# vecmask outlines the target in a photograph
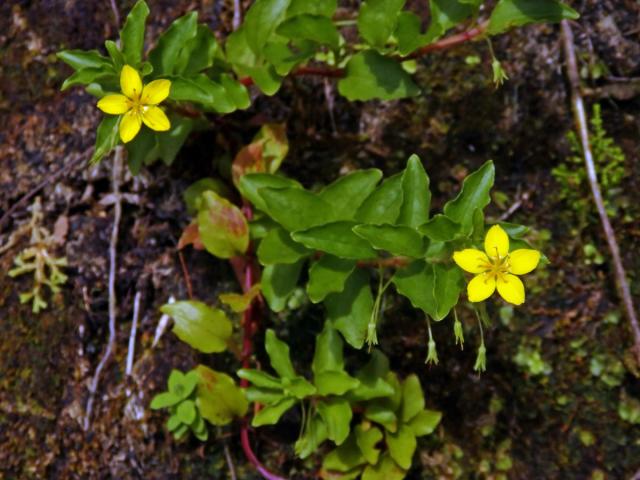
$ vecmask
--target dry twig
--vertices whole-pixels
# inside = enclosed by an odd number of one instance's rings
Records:
[[[89,387],[89,396],[86,407],[83,427],[86,432],[89,428],[91,415],[101,372],[109,360],[115,347],[116,337],[116,328],[117,306],[115,289],[117,261],[117,247],[119,232],[119,227],[122,210],[120,191],[120,186],[123,163],[124,151],[122,146],[117,146],[115,151],[112,174],[112,186],[114,198],[114,218],[109,249],[109,268],[108,289],[109,299],[108,303],[109,315],[109,334],[107,346],[103,355],[97,367]]]
[[[125,374],[128,376],[130,376],[132,372],[134,356],[135,356],[135,342],[137,329],[137,325],[139,316],[139,310],[141,297],[141,293],[139,290],[134,297],[133,312],[132,323],[129,340]]]
[[[590,146],[588,124],[583,100],[580,89],[580,83],[572,29],[568,21],[562,20],[562,32],[567,74],[571,90],[571,98],[576,128],[582,147],[587,175],[593,198],[597,209],[614,265],[614,272],[618,293],[621,299],[634,336],[635,352],[638,363],[640,365],[640,328],[633,303],[624,267],[622,263],[620,252],[613,228],[608,217],[604,204],[598,180],[592,153]]]

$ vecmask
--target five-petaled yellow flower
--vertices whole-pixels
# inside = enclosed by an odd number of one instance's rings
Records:
[[[530,249],[519,249],[509,252],[509,237],[499,225],[495,225],[487,232],[484,243],[485,252],[475,249],[468,249],[454,252],[453,258],[456,264],[464,270],[477,275],[469,283],[467,289],[468,297],[471,302],[481,302],[493,294],[496,288],[503,299],[512,304],[519,305],[525,301],[525,292],[523,282],[515,275],[522,275],[530,272],[536,268],[540,259],[540,252]]]
[[[123,66],[120,77],[120,83],[122,94],[108,94],[98,101],[97,107],[107,114],[122,115],[119,127],[120,137],[123,143],[129,142],[137,135],[140,130],[142,122],[154,131],[167,131],[170,127],[170,122],[166,115],[157,105],[168,97],[170,90],[171,82],[165,79],[155,80],[143,87],[140,75],[134,68],[128,65]]]

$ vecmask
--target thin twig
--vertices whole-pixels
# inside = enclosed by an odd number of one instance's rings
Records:
[[[640,327],[636,314],[620,252],[613,228],[607,215],[598,180],[592,152],[590,146],[587,118],[580,90],[580,83],[572,29],[568,21],[562,20],[562,32],[566,63],[566,68],[571,90],[572,105],[576,129],[580,138],[589,183],[611,255],[613,260],[615,277],[618,293],[621,299],[633,333],[637,360],[640,365]]]
[[[115,0],[110,0],[110,4],[112,12],[113,12],[115,24],[116,24],[116,28],[119,29],[121,24],[121,20],[119,10],[116,4]]]
[[[240,26],[242,22],[243,13],[242,10],[242,5],[241,0],[233,0],[234,12],[232,23],[232,27],[234,31],[238,29]]]
[[[187,292],[190,300],[193,299],[193,291],[191,279],[188,270],[182,251],[178,250],[179,259],[180,261],[184,279],[187,288]]]
[[[227,464],[231,478],[231,480],[237,480],[237,476],[236,471],[235,464],[231,455],[231,453],[227,442],[226,441],[223,443],[224,447],[224,453]]]
[[[98,387],[100,375],[111,356],[115,347],[116,339],[116,326],[117,308],[115,286],[116,278],[117,256],[117,247],[119,232],[119,227],[122,210],[120,191],[120,185],[123,160],[123,146],[117,146],[115,151],[112,174],[112,186],[114,198],[114,217],[109,248],[109,272],[108,285],[109,333],[108,342],[103,356],[100,361],[97,367],[89,387],[89,396],[86,408],[83,428],[86,432],[89,427],[92,410],[96,392]]]
[[[154,338],[152,344],[152,348],[156,347],[160,339],[164,333],[170,321],[169,315],[163,314],[160,318],[154,334]],[[171,295],[166,303],[171,304],[175,302],[175,298]]]
[[[141,293],[139,290],[134,297],[133,310],[133,314],[132,323],[129,340],[125,374],[128,376],[130,376],[132,372],[134,356],[135,356],[135,342],[136,338],[137,326],[139,315],[139,310],[141,297]]]

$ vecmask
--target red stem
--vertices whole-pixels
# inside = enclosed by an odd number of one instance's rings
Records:
[[[258,301],[256,298],[244,312],[242,321],[243,329],[242,364],[243,368],[251,368],[251,358],[253,351],[253,335],[258,330],[259,316],[259,306]],[[249,434],[249,425],[248,420],[246,417],[242,422],[240,435],[243,450],[246,457],[254,466],[263,477],[268,480],[286,480],[284,478],[272,473],[265,467],[261,463],[252,449]],[[250,246],[246,254],[242,259],[244,264],[244,268],[237,271],[238,280],[242,285],[244,292],[249,291],[256,281],[258,277],[258,273],[257,266]],[[246,203],[243,207],[243,212],[248,221],[252,219],[252,208]],[[243,389],[249,386],[249,382],[245,379],[241,379],[240,385]],[[243,278],[240,278],[240,273],[243,273]]]
[[[487,30],[488,22],[483,22],[475,27],[463,32],[443,39],[423,47],[404,57],[399,56],[393,57],[400,61],[404,61],[418,58],[432,52],[448,49],[471,40],[483,34]],[[291,72],[291,75],[296,76],[308,75],[335,78],[344,78],[346,71],[342,68],[302,66]],[[244,77],[239,80],[243,85],[248,86],[253,85],[255,81],[250,77]]]

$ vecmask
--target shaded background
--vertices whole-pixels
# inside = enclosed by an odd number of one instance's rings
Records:
[[[424,94],[413,101],[349,103],[337,95],[333,82],[306,78],[288,79],[277,97],[256,97],[252,109],[214,120],[211,130],[194,134],[171,167],[156,164],[122,185],[131,202],[124,203],[118,259],[118,336],[116,360],[103,372],[90,431],[81,428],[89,382],[106,343],[108,250],[113,210],[101,200],[110,192],[110,158],[91,170],[77,159],[91,149],[100,115],[92,97],[75,88],[61,94],[59,87],[70,71],[53,56],[63,48],[98,49],[117,32],[108,0],[8,0],[0,4],[0,216],[34,188],[58,172],[63,172],[41,189],[47,229],[67,221],[69,229],[55,252],[69,259],[68,283],[39,316],[18,301],[18,293],[30,289],[31,277],[8,278],[14,257],[28,245],[28,235],[15,236],[15,245],[0,256],[0,478],[229,478],[222,446],[229,445],[240,478],[256,478],[241,454],[236,427],[221,429],[205,446],[194,440],[176,443],[164,428],[165,415],[148,410],[149,399],[163,387],[170,368],[189,369],[198,362],[235,370],[233,358],[198,355],[168,331],[155,349],[150,347],[159,317],[158,308],[170,297],[187,298],[175,244],[188,219],[180,194],[201,176],[212,176],[265,121],[287,122],[291,151],[282,169],[311,188],[355,168],[380,167],[387,175],[401,169],[410,153],[419,153],[431,178],[436,209],[456,192],[464,175],[491,157],[496,163],[496,185],[490,221],[500,218],[533,226],[532,241],[546,253],[552,264],[526,280],[529,296],[526,305],[512,312],[497,301],[489,307],[495,326],[487,335],[488,371],[480,377],[472,371],[478,339],[472,316],[465,314],[467,341],[463,352],[455,348],[450,319],[435,326],[441,365],[426,367],[426,324],[404,300],[391,296],[379,338],[395,370],[420,375],[429,407],[443,410],[443,424],[434,435],[422,438],[409,478],[492,478],[537,479],[630,478],[640,467],[640,425],[621,420],[620,407],[640,410],[640,381],[629,351],[633,339],[618,308],[609,266],[597,256],[607,254],[594,209],[578,212],[562,201],[562,189],[550,172],[571,154],[566,135],[572,128],[558,26],[529,26],[495,39],[494,46],[510,78],[499,90],[493,87],[486,43],[478,42],[425,57],[416,79]],[[572,1],[583,16],[574,28],[589,102],[601,102],[605,128],[626,154],[625,177],[613,195],[616,211],[613,220],[637,302],[640,265],[640,118],[640,3],[632,0]],[[294,461],[292,444],[298,429],[295,411],[277,428],[260,429],[254,439],[256,452],[272,469],[295,478],[310,478],[317,464]],[[231,29],[232,1],[151,0],[147,44],[177,16],[193,9],[222,39]],[[187,250],[186,258],[197,298],[213,303],[218,293],[235,289],[231,267],[205,253]],[[276,323],[305,366],[314,333],[320,330],[322,312],[309,304],[285,317],[265,319],[267,325]],[[143,295],[133,380],[123,376],[133,299],[138,290]],[[23,205],[0,228],[0,245],[5,245],[31,214]],[[134,1],[116,1],[123,18]],[[347,10],[358,5],[340,2]],[[589,191],[575,188],[586,199]]]

